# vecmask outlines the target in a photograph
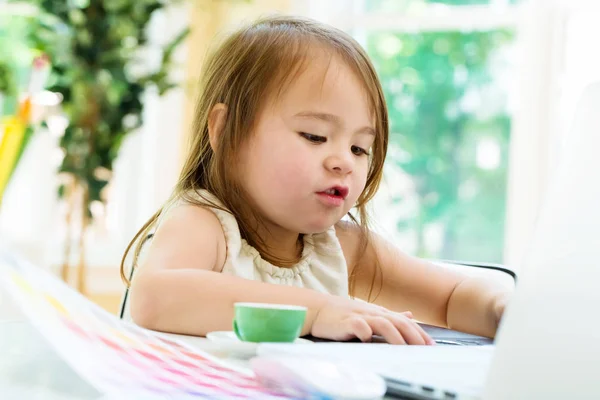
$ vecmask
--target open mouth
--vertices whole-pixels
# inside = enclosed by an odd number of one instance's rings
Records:
[[[343,199],[347,197],[348,193],[348,189],[344,187],[341,187],[337,186],[328,189],[322,192],[320,193],[322,193],[329,196],[337,197]]]

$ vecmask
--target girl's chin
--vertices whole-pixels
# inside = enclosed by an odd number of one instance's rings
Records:
[[[326,221],[328,222],[310,224],[309,226],[305,226],[302,232],[304,234],[314,234],[321,233],[326,231],[336,224],[339,221],[335,220],[337,221]]]

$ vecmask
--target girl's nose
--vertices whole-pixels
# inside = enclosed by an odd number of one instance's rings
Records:
[[[353,165],[353,161],[350,154],[346,155],[336,154],[332,154],[325,159],[324,164],[325,168],[330,171],[337,174],[344,175],[348,174],[352,172]]]

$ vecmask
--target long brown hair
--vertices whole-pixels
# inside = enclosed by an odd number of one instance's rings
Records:
[[[196,107],[189,151],[177,183],[169,201],[182,200],[192,204],[219,208],[232,213],[238,222],[241,236],[267,260],[273,260],[264,241],[259,237],[250,217],[253,213],[248,199],[233,175],[239,150],[249,137],[260,110],[272,96],[274,91],[281,91],[302,69],[308,60],[310,47],[316,45],[323,47],[346,63],[357,75],[364,86],[375,121],[376,134],[365,188],[355,204],[356,213],[349,213],[350,219],[361,229],[362,237],[357,253],[363,255],[369,240],[368,219],[366,205],[374,196],[380,183],[388,142],[388,114],[382,89],[374,68],[362,47],[349,35],[335,28],[304,18],[281,16],[273,16],[261,19],[235,32],[226,39],[207,60],[204,66],[199,97]],[[121,264],[121,276],[126,285],[130,284],[124,269],[127,254],[135,246],[132,268],[135,268],[144,240],[155,225],[165,207],[163,206],[148,220],[131,241],[124,253]],[[218,102],[227,105],[227,117],[214,150],[210,144],[208,130],[209,113]],[[198,195],[200,189],[205,189],[222,202],[223,208]],[[355,268],[350,281],[350,293],[354,293]],[[369,298],[372,292],[377,273],[374,273]]]

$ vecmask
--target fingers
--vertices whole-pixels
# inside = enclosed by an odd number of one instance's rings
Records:
[[[376,334],[383,336],[386,341],[391,344],[407,344],[405,339],[397,327],[388,318],[381,316],[374,317],[365,317],[365,320],[372,329],[372,331]]]
[[[417,326],[418,330],[425,341],[427,345],[435,345],[436,343],[434,339],[426,332],[424,331],[422,327],[417,324]]]
[[[389,344],[429,345],[436,344],[433,340],[417,323],[405,316],[399,314],[397,315],[389,314],[384,316],[357,316],[353,317],[348,320],[348,330],[347,335],[353,336],[364,342],[371,342],[373,334],[382,336]]]
[[[357,338],[363,342],[370,342],[374,333],[371,327],[363,317],[355,316],[349,320],[350,329],[352,334]]]
[[[418,330],[424,340],[426,345],[435,345],[436,343],[434,339],[428,334],[419,326],[417,325]]]
[[[414,327],[417,334],[422,338],[423,342],[422,343],[420,339],[416,339],[416,343],[409,340],[409,344],[419,344],[434,345],[435,342],[425,331],[418,323],[412,321],[414,318],[414,317],[411,311],[399,312],[401,313],[393,312],[391,313],[395,316],[394,321],[399,323],[395,323],[396,326],[401,329],[401,325],[404,325],[404,323],[398,321],[403,318],[397,318],[402,316],[410,318],[409,325]],[[397,324],[400,323],[400,325]]]
[[[402,333],[403,337],[408,344],[415,345],[429,345],[435,343],[431,337],[415,322],[411,319],[405,317],[397,316],[391,316],[390,318],[396,328]]]
[[[434,340],[414,321],[412,312],[408,311],[402,312],[393,312],[383,307],[369,303],[369,308],[363,308],[356,314],[347,320],[348,324],[346,328],[343,336],[347,339],[354,336],[363,342],[370,342],[373,335],[379,335],[383,337],[385,341],[391,344],[430,345],[435,344]]]

